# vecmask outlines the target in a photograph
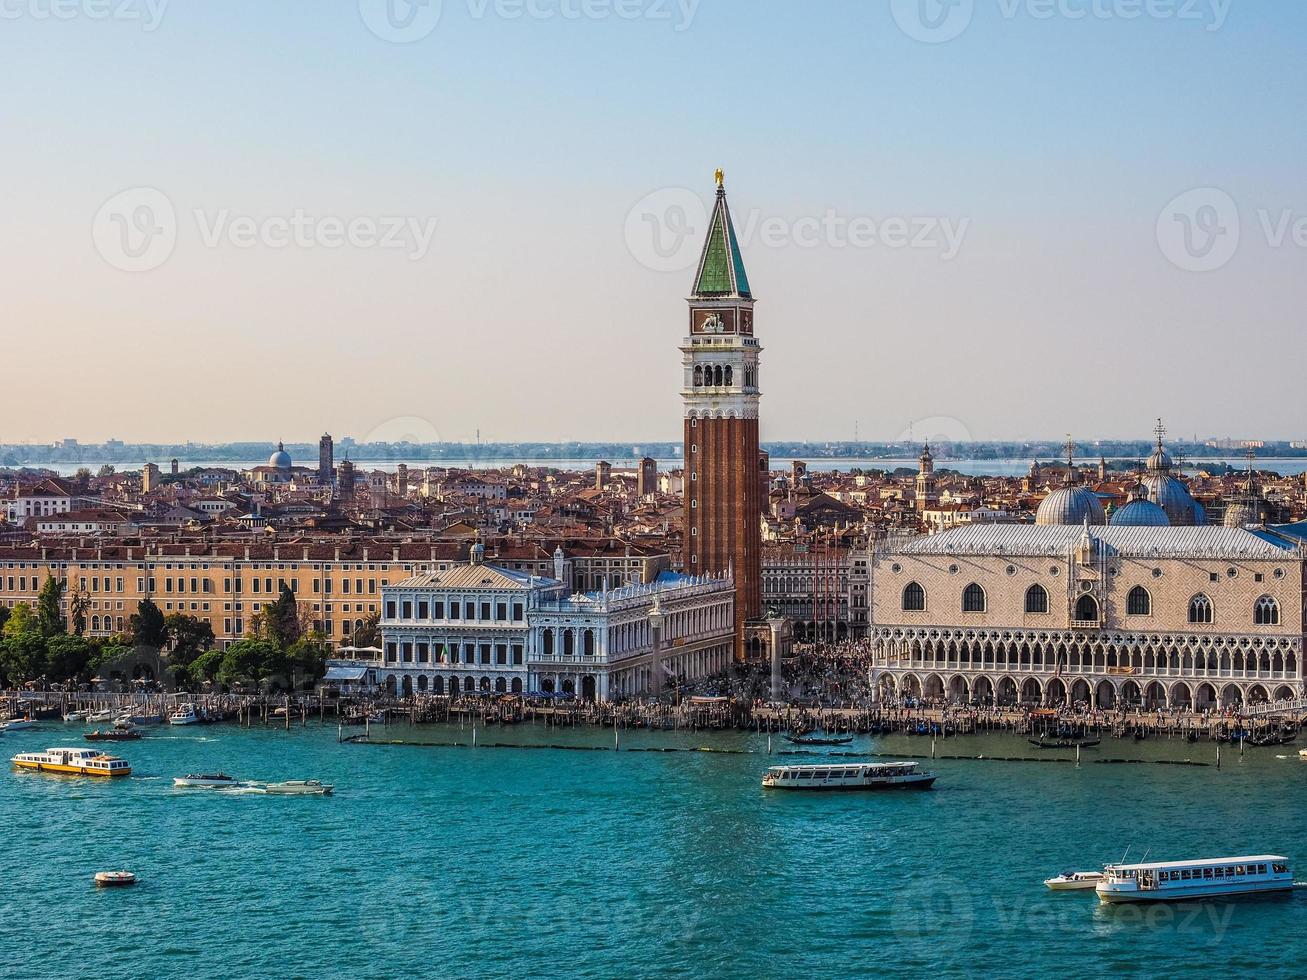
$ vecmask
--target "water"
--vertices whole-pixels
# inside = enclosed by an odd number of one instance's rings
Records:
[[[596,459],[493,458],[477,460],[403,460],[397,459],[355,460],[361,471],[396,472],[400,463],[406,463],[412,471],[434,466],[472,470],[505,469],[520,464],[532,467],[547,467],[576,472],[593,470]],[[1034,458],[937,460],[937,468],[953,470],[969,476],[1022,476],[1028,473]],[[805,460],[809,472],[848,472],[854,468],[890,470],[905,468],[917,471],[917,458],[840,458]],[[1257,471],[1276,473],[1283,476],[1300,475],[1307,471],[1307,458],[1267,458],[1256,460]],[[1185,472],[1192,473],[1202,468],[1214,471],[1226,466],[1243,472],[1247,465],[1246,457],[1191,458]],[[197,467],[245,470],[268,462],[265,458],[250,460],[215,460],[181,461],[182,471]],[[82,466],[97,472],[103,463],[92,461],[23,464],[36,468],[48,469],[65,476],[73,476]],[[679,457],[657,459],[660,471],[682,468],[685,461]],[[792,459],[774,456],[769,463],[773,472],[788,472]],[[638,460],[613,458],[608,461],[616,468],[634,468]],[[121,472],[139,469],[141,463],[111,463]],[[154,460],[166,473],[169,459]],[[1137,465],[1141,460],[1133,458],[1127,460],[1109,460]],[[316,466],[316,458],[300,465]],[[1040,462],[1049,463],[1046,456]]]
[[[1083,755],[1084,765],[939,760],[937,789],[925,793],[815,794],[764,792],[765,735],[626,732],[622,746],[750,748],[755,754],[486,749],[487,741],[613,746],[612,732],[484,729],[474,749],[337,745],[333,725],[290,730],[221,726],[151,730],[151,738],[115,747],[136,769],[130,778],[113,783],[7,771],[0,775],[0,823],[5,827],[6,873],[0,889],[0,971],[9,976],[497,976],[565,973],[586,976],[960,975],[981,970],[997,975],[1221,974],[1300,975],[1307,895],[1150,908],[1100,907],[1090,893],[1050,893],[1039,884],[1045,876],[1119,859],[1126,844],[1157,859],[1285,852],[1307,878],[1301,815],[1307,803],[1307,769],[1294,748],[1224,751],[1224,769],[1089,763],[1123,755],[1214,760],[1214,745],[1110,740]],[[219,769],[250,779],[320,778],[338,785],[333,798],[287,798],[172,789],[173,775]],[[78,729],[51,725],[0,738],[3,755],[77,743]],[[940,740],[940,754],[1035,754],[1021,739],[987,737]],[[470,741],[470,730],[400,725],[387,733],[430,741]],[[95,890],[95,870],[133,869],[142,882],[129,890]],[[879,739],[885,751],[929,753],[928,739]]]

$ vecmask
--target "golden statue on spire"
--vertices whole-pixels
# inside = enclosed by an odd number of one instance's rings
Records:
[[[714,176],[716,184],[719,188],[724,186],[724,171],[720,168],[716,168]]]

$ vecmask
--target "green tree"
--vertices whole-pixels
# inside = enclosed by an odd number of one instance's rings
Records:
[[[363,621],[363,625],[355,630],[352,641],[355,647],[379,647],[381,639],[379,625],[380,613],[372,613]]]
[[[107,464],[101,466],[98,472],[98,476],[102,478],[114,475],[116,470],[115,466]]]
[[[9,618],[10,612],[9,608],[4,606],[0,606],[0,634],[2,634],[5,624]]]
[[[284,651],[302,637],[302,631],[299,616],[298,604],[291,589],[283,583],[277,600],[265,607],[262,613],[260,624],[261,635]]]
[[[168,640],[164,616],[155,603],[147,598],[139,601],[138,612],[131,616],[130,623],[133,643],[158,648],[164,647]]]
[[[189,680],[193,684],[203,681],[211,681],[215,680],[224,661],[225,651],[210,649],[196,658],[189,666],[188,671]]]
[[[331,652],[331,646],[321,634],[315,633],[298,640],[286,650],[285,660],[293,683],[308,686],[320,679],[326,672],[326,661]]]
[[[207,621],[180,613],[174,613],[165,617],[165,626],[167,641],[170,649],[169,660],[174,666],[187,667],[201,655],[212,647],[216,639],[211,626]]]
[[[75,591],[71,595],[69,600],[70,620],[70,628],[72,633],[81,637],[85,633],[87,613],[91,600],[85,592]]]
[[[14,687],[38,678],[45,674],[47,665],[45,638],[34,628],[18,634],[7,636],[0,644],[0,677],[3,677],[6,686]]]
[[[91,655],[87,670],[92,676],[103,675],[104,669],[118,662],[125,662],[131,657],[132,647],[124,643],[116,642],[112,639],[98,646]]]
[[[66,582],[49,575],[46,580],[39,594],[37,602],[37,617],[40,630],[43,635],[49,637],[66,632],[61,607]]]
[[[256,683],[265,678],[281,656],[281,651],[272,641],[265,639],[245,639],[234,644],[225,651],[221,664],[216,676],[218,681],[227,686],[239,683]]]
[[[30,632],[38,632],[37,622],[30,606],[25,603],[21,603],[12,609],[3,628],[3,635],[6,639],[24,635]]]
[[[95,649],[89,641],[77,635],[59,635],[46,640],[47,672],[50,679],[59,682],[67,681],[83,676],[88,676],[87,671]]]

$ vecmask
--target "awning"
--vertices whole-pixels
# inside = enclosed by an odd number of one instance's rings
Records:
[[[358,682],[363,680],[367,673],[368,667],[331,667],[322,678],[324,682]]]

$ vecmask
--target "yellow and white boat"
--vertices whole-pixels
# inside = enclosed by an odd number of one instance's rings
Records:
[[[55,747],[39,753],[23,753],[15,756],[10,760],[16,768],[68,775],[107,777],[128,776],[131,772],[130,764],[121,758],[105,754],[97,749]]]

